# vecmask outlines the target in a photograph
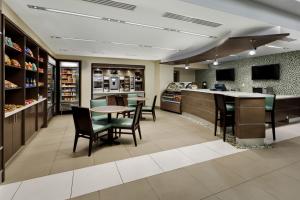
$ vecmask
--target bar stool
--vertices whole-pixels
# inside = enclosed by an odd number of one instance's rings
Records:
[[[271,124],[272,128],[273,140],[276,140],[275,127],[276,124],[275,119],[275,109],[276,99],[276,95],[268,97],[265,98],[265,109],[266,113],[269,113],[271,117],[271,121],[267,121],[264,123],[268,124]]]
[[[214,94],[215,104],[215,135],[216,137],[217,127],[218,121],[220,121],[220,125],[223,129],[223,140],[225,143],[226,139],[226,130],[227,126],[232,126],[233,136],[234,134],[234,123],[235,119],[234,114],[234,105],[232,104],[226,103],[224,95],[216,94]],[[220,118],[219,116],[220,114]]]

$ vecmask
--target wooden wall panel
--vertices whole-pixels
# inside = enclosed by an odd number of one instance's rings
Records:
[[[212,94],[195,92],[191,91],[182,91],[182,112],[184,112],[189,113],[204,119],[212,123],[214,123],[215,115],[215,108],[214,95]]]

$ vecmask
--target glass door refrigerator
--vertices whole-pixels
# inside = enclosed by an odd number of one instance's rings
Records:
[[[48,120],[49,120],[55,115],[56,109],[56,60],[50,56],[48,56],[48,61],[47,82],[48,89],[47,98]]]
[[[59,111],[62,115],[62,113],[67,113],[71,112],[71,107],[74,106],[80,106],[81,102],[80,101],[80,96],[81,90],[80,92],[81,72],[81,62],[79,61],[62,61],[62,59],[59,63],[60,76],[59,79],[60,83],[59,84],[60,88],[59,107]]]

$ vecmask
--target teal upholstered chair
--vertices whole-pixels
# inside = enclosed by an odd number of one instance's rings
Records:
[[[271,124],[272,128],[273,140],[276,140],[275,128],[276,124],[275,119],[275,109],[276,99],[276,95],[272,95],[274,96],[269,96],[265,98],[265,109],[266,113],[270,115],[271,121],[266,121],[267,124]]]
[[[98,138],[107,135],[106,130],[107,130],[111,127],[110,124],[105,123],[99,124],[95,124],[92,122],[91,115],[89,108],[76,107],[72,107],[73,121],[74,119],[75,129],[75,138],[74,142],[73,151],[74,153],[76,150],[77,144],[79,137],[89,139],[89,147],[88,156],[92,155],[91,154],[92,146],[93,142],[97,141]]]
[[[216,94],[214,94],[215,104],[215,126],[214,133],[216,137],[218,121],[220,121],[220,125],[223,129],[223,140],[225,143],[226,139],[226,130],[227,126],[231,126],[233,131],[233,136],[234,134],[234,130],[235,120],[234,113],[235,109],[234,108],[234,104],[228,103],[226,103],[226,100],[224,95]],[[220,118],[219,116],[220,114]]]
[[[155,108],[157,96],[155,95],[154,99],[152,103],[152,106],[143,106],[142,110],[142,114],[147,113],[145,114],[149,113],[152,114],[153,120],[154,121],[156,121],[156,117]]]
[[[137,101],[135,100],[128,100],[128,106],[131,107],[136,107],[137,105]],[[139,96],[136,94],[128,94],[128,98],[135,98]]]
[[[135,111],[135,107],[129,107],[127,111],[120,113],[117,113],[117,119],[121,113],[123,115],[124,118],[127,114],[128,117],[130,117],[131,113],[133,113]],[[125,104],[123,96],[120,96],[116,95],[115,97],[116,105],[119,106],[125,106]]]
[[[96,107],[107,106],[107,100],[105,99],[97,99],[95,100],[91,100],[90,103],[90,107],[92,108]],[[107,120],[107,114],[96,113],[92,112],[92,120],[95,122],[103,121]]]
[[[134,141],[136,147],[137,145],[136,137],[135,132],[137,128],[138,130],[140,139],[142,139],[141,133],[140,122],[142,106],[142,103],[140,103],[136,106],[135,111],[135,113],[133,119],[131,118],[117,118],[112,120],[111,127],[115,129],[116,131],[118,128],[120,136],[122,134],[132,134]],[[123,132],[123,130],[128,130],[131,132]]]

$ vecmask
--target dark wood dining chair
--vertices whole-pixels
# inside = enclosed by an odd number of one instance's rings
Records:
[[[125,117],[127,116],[128,118],[132,115],[130,114],[135,111],[135,107],[128,107],[128,111],[123,111],[125,112],[119,113],[117,113],[117,119],[121,113],[122,114],[124,118]],[[125,102],[123,96],[117,95],[115,97],[116,105],[119,106],[125,106]]]
[[[275,114],[276,97],[276,95],[268,97],[265,98],[265,108],[266,114],[269,114],[270,116],[270,121],[266,121],[265,123],[267,124],[271,124],[273,137],[274,142],[276,140],[275,125],[276,127]]]
[[[234,105],[229,103],[226,103],[225,96],[223,95],[218,94],[214,94],[215,104],[215,127],[214,132],[216,137],[218,122],[220,122],[220,127],[224,128],[223,129],[223,140],[225,143],[226,139],[226,129],[228,126],[232,126],[233,136],[234,134],[235,117],[234,114]]]
[[[119,130],[119,134],[129,134],[133,135],[134,143],[136,147],[137,145],[136,135],[135,133],[137,129],[139,134],[140,139],[142,139],[140,124],[141,113],[142,107],[142,103],[140,103],[136,106],[134,116],[133,118],[121,118],[113,119],[112,122],[112,128],[117,129]],[[124,132],[124,130],[129,130],[129,132]]]
[[[155,108],[157,96],[156,94],[154,97],[153,103],[152,101],[152,106],[144,106],[142,107],[142,111],[143,115],[145,112],[145,114],[149,113],[152,114],[153,120],[154,121],[156,121],[156,117]]]
[[[84,138],[89,139],[89,147],[88,156],[91,156],[92,144],[100,137],[107,135],[106,131],[110,128],[110,124],[106,124],[102,123],[96,124],[92,122],[91,114],[89,108],[77,107],[72,107],[72,111],[75,128],[75,138],[74,142],[73,151],[74,153],[76,150],[77,144],[80,137]]]

